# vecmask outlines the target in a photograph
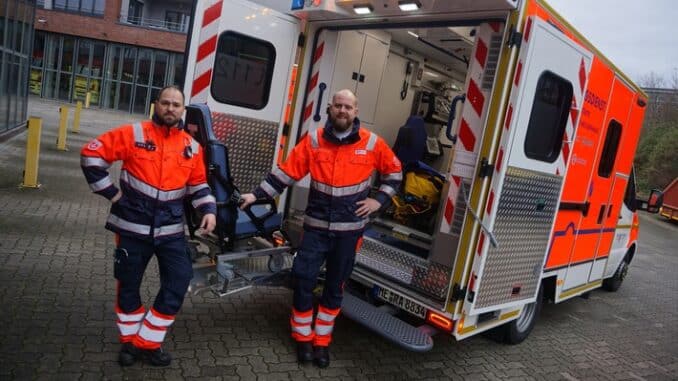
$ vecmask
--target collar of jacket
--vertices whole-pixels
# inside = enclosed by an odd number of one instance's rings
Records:
[[[343,145],[352,144],[358,142],[360,139],[359,131],[360,127],[360,121],[358,117],[356,117],[353,122],[352,130],[351,130],[350,134],[342,139],[339,139],[333,132],[333,127],[329,119],[327,121],[324,128],[323,133],[323,138],[335,144],[339,145]]]

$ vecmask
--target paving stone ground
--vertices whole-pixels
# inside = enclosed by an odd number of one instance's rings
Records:
[[[408,352],[387,342],[353,322],[340,317],[337,324],[331,367],[323,370],[297,364],[288,332],[288,317],[291,294],[287,289],[257,288],[221,300],[209,294],[189,295],[165,344],[175,359],[170,367],[160,369],[140,364],[123,369],[116,362],[118,347],[113,311],[114,281],[112,274],[112,235],[103,228],[108,206],[105,200],[90,193],[79,168],[79,148],[92,137],[118,124],[137,120],[141,116],[100,110],[83,110],[81,134],[68,133],[68,152],[56,151],[59,102],[31,98],[28,113],[43,118],[42,141],[39,173],[40,189],[18,189],[22,176],[26,136],[24,132],[0,145],[0,303],[0,379],[27,380],[295,380],[299,379],[348,380],[462,379],[467,380],[678,380],[678,226],[643,214],[640,246],[623,287],[616,293],[594,291],[588,300],[579,298],[557,305],[545,305],[534,332],[521,346],[500,345],[481,335],[459,342],[449,336],[437,335],[433,351],[421,354]],[[150,304],[158,285],[155,264],[151,264],[143,288],[145,301]]]

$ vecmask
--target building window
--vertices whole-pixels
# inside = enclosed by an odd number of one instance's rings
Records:
[[[165,21],[166,27],[170,30],[176,31],[187,32],[188,27],[190,20],[190,16],[184,13],[175,11],[166,11],[165,16]]]
[[[31,39],[33,35],[34,2],[16,0],[0,1],[0,134],[20,126],[26,121],[27,113],[27,99],[30,74],[29,68],[31,56]]]
[[[536,160],[552,163],[559,157],[562,146],[564,134],[572,101],[573,91],[571,83],[549,71],[545,71],[540,77],[537,84],[534,101],[531,112],[524,147],[526,156]]]
[[[128,9],[127,22],[131,24],[140,25],[143,13],[143,3],[137,0],[130,0]]]
[[[228,31],[221,34],[218,41],[211,91],[213,98],[220,102],[255,109],[261,109],[265,107],[268,101],[276,54],[274,46],[269,42],[258,39],[234,32]]]
[[[52,5],[52,9],[79,13],[96,15],[100,16],[103,15],[104,10],[105,6],[105,0],[54,0]],[[44,1],[43,6],[44,8]]]
[[[160,88],[176,82],[177,72],[182,70],[183,54],[173,53],[166,51],[108,43],[101,41],[37,31],[35,35],[32,52],[26,55],[27,67],[30,60],[30,71],[18,74],[27,76],[28,89],[32,93],[47,98],[56,98],[68,101],[83,101],[90,97],[90,104],[130,112],[147,114],[150,104],[154,100]]]
[[[621,136],[622,125],[618,122],[614,120],[611,120],[608,127],[598,169],[598,175],[602,177],[609,178],[614,166]]]

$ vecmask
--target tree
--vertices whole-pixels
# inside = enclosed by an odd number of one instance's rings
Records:
[[[667,80],[652,72],[641,78],[640,83],[650,94],[643,127],[640,138],[636,156],[634,162],[639,193],[647,194],[652,188],[664,189],[674,178],[678,177],[678,70],[674,70],[671,77]]]

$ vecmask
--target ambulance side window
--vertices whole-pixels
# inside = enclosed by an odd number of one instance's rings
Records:
[[[573,93],[572,84],[566,80],[549,71],[545,71],[541,75],[537,83],[534,101],[531,112],[524,145],[525,155],[530,158],[541,161],[552,163],[559,157],[563,142],[563,137],[568,119]]]
[[[275,47],[269,42],[232,31],[226,31],[221,34],[218,40],[213,71],[213,76],[210,90],[213,98],[219,102],[258,110],[264,108],[268,102],[276,55]]]
[[[602,177],[609,178],[614,166],[615,160],[619,145],[621,135],[622,125],[618,122],[614,120],[611,120],[607,130],[606,136],[598,168],[598,175]]]

